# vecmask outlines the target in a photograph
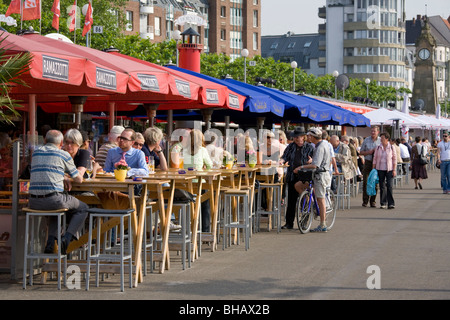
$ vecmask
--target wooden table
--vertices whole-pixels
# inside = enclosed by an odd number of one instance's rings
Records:
[[[146,213],[147,191],[151,189],[156,191],[158,195],[157,200],[161,215],[161,230],[163,235],[162,250],[162,271],[164,268],[164,264],[168,259],[168,221],[170,221],[170,215],[166,215],[172,211],[174,188],[173,184],[169,189],[169,194],[167,198],[167,209],[164,210],[165,206],[163,192],[164,184],[169,183],[169,180],[155,179],[145,179],[141,181],[134,181],[128,178],[124,182],[118,181],[114,177],[107,178],[85,180],[81,183],[72,182],[72,191],[90,191],[95,193],[102,192],[117,191],[127,193],[130,203],[130,208],[135,209],[132,219],[134,250],[134,259],[136,274],[134,286],[143,281],[142,264],[142,248],[144,228],[144,222]],[[71,242],[68,248],[68,253],[88,242],[88,234],[84,234],[78,241]],[[102,232],[109,230],[118,224],[119,219],[111,219],[102,224]],[[134,185],[143,185],[140,197],[134,197]],[[83,196],[79,196],[84,200]]]
[[[216,229],[218,209],[218,204],[221,181],[221,172],[217,170],[185,170],[185,173],[180,174],[177,169],[170,168],[168,171],[156,171],[153,178],[170,179],[177,180],[189,178],[193,180],[191,186],[187,185],[184,189],[192,193],[197,195],[195,204],[191,211],[191,227],[193,247],[192,258],[193,260],[197,258],[199,254],[197,244],[197,232],[201,207],[201,203],[210,199],[211,225],[211,232],[202,234],[202,241],[211,242],[212,251],[215,251],[216,241]],[[203,195],[202,190],[207,190]],[[184,188],[181,185],[180,188]]]

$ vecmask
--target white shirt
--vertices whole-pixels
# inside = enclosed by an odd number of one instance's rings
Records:
[[[399,144],[400,151],[400,155],[402,159],[409,158],[410,158],[410,156],[407,146],[401,143],[402,144]]]
[[[440,151],[440,159],[441,161],[445,161],[450,160],[450,141],[446,142],[442,140],[437,145],[437,147]]]

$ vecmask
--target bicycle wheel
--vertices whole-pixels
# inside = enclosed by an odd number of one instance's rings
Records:
[[[331,190],[327,190],[326,197],[326,209],[327,207],[326,214],[326,218],[327,228],[328,230],[332,228],[335,222],[336,216],[336,198],[335,194]]]
[[[308,233],[311,227],[313,216],[313,208],[314,204],[311,200],[311,196],[310,191],[306,190],[300,195],[297,201],[296,209],[296,213],[297,223],[299,229],[302,234]]]

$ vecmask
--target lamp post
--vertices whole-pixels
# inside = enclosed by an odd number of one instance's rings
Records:
[[[176,64],[177,68],[179,64],[178,44],[178,41],[181,40],[181,31],[179,30],[174,30],[172,33],[173,38],[176,42]]]
[[[293,67],[293,90],[295,93],[295,73],[296,73],[295,71],[297,67],[298,66],[296,61],[292,61],[291,64],[292,69]]]
[[[336,79],[339,75],[339,73],[336,69],[332,74],[335,79],[336,80]],[[337,101],[337,88],[336,81],[335,82],[335,98]]]
[[[246,58],[248,57],[249,53],[250,52],[246,49],[242,49],[241,54],[242,57],[244,57],[244,83],[247,83],[246,77],[247,79],[246,70]]]
[[[398,95],[400,88],[401,87],[397,84],[395,87],[396,93],[395,108],[395,109],[399,109],[397,108],[398,100]]]
[[[371,81],[369,78],[366,78],[365,81],[367,93],[366,91],[366,98],[369,99],[369,85]]]

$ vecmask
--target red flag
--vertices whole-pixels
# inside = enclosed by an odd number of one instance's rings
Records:
[[[39,19],[41,18],[40,1],[41,0],[24,0],[23,9],[23,13],[22,20],[34,20]]]
[[[54,14],[53,16],[52,27],[53,27],[57,30],[59,30],[59,26],[60,8],[60,0],[54,0],[54,2],[51,10]]]
[[[76,10],[77,0],[74,0],[74,3],[69,14],[70,18],[69,32],[73,32],[75,30],[76,24]]]
[[[20,8],[21,4],[21,0],[12,0],[8,8],[6,14],[5,12],[5,17],[7,17],[14,13],[20,14],[21,10]]]
[[[88,9],[87,9],[84,26],[82,36],[85,36],[87,32],[88,33],[92,26],[93,22],[93,13],[91,1],[89,1]]]

